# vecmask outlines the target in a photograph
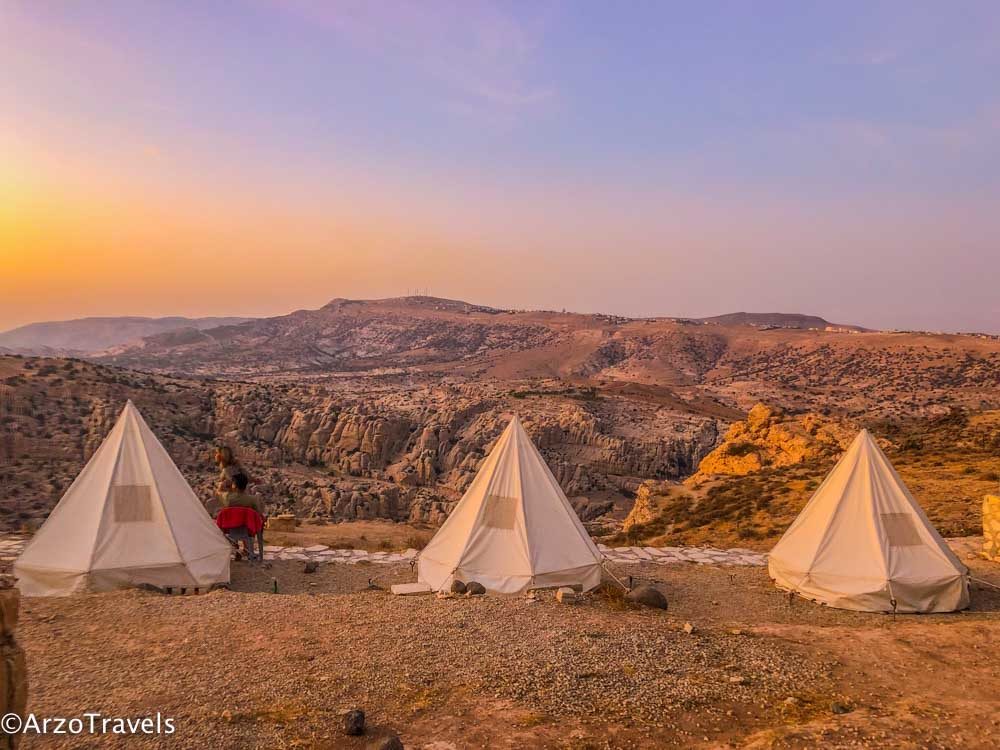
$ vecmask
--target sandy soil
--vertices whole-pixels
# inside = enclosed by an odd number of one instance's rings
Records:
[[[19,636],[29,655],[32,710],[41,715],[75,715],[91,709],[122,717],[159,711],[176,719],[177,734],[157,740],[102,739],[97,746],[365,748],[388,733],[398,733],[408,748],[453,748],[840,747],[961,748],[992,747],[1000,726],[996,709],[1000,669],[994,646],[1000,634],[1000,591],[977,585],[969,612],[950,615],[892,617],[833,610],[788,597],[772,588],[763,570],[704,566],[628,566],[627,573],[658,584],[671,600],[669,612],[621,609],[612,599],[590,595],[575,605],[562,605],[546,594],[534,602],[521,597],[438,600],[432,597],[393,597],[380,588],[413,577],[409,565],[325,565],[315,574],[304,574],[301,563],[277,562],[268,567],[234,563],[233,590],[181,598],[136,591],[24,602]],[[368,712],[370,730],[364,738],[348,738],[339,732],[341,711],[358,706]],[[93,739],[27,738],[24,748],[96,746]],[[975,576],[1000,584],[1000,566],[967,558]]]

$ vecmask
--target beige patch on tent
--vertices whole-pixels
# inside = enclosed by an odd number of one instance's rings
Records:
[[[151,522],[153,518],[152,498],[150,485],[119,485],[111,487],[111,499],[114,511],[114,519],[116,523]]]
[[[518,500],[514,497],[490,494],[486,497],[483,518],[483,525],[493,528],[514,530],[515,524]]]
[[[923,544],[912,514],[906,513],[881,513],[880,517],[888,538],[890,545],[894,547],[901,547],[918,546]]]

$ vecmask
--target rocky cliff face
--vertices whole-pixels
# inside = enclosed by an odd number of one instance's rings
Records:
[[[857,427],[846,420],[825,417],[815,414],[787,417],[779,410],[761,403],[754,406],[745,420],[732,424],[720,444],[701,461],[697,472],[688,481],[694,485],[712,476],[723,475],[741,476],[755,473],[766,467],[778,468],[832,455],[846,449],[857,434]]]
[[[679,478],[689,473],[718,440],[717,421],[621,398],[576,398],[557,383],[533,382],[531,393],[505,382],[377,386],[368,378],[346,386],[199,381],[136,373],[77,361],[9,359],[0,400],[1,438],[0,481],[12,491],[0,505],[11,525],[42,518],[111,429],[125,400],[131,397],[201,497],[210,498],[216,478],[210,459],[215,445],[230,444],[249,471],[255,488],[272,509],[333,520],[382,518],[436,524],[444,520],[516,410],[559,481],[588,517],[605,512],[611,504],[585,501],[588,493],[619,493],[634,490],[646,477]]]

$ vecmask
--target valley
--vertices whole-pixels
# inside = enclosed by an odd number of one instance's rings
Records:
[[[595,534],[618,534],[638,492],[655,497],[656,512],[678,515],[647,530],[689,541],[773,542],[835,458],[839,442],[775,467],[769,457],[744,476],[689,478],[758,402],[793,420],[809,415],[812,435],[834,424],[842,438],[867,425],[917,470],[942,462],[921,499],[932,512],[941,499],[957,534],[972,524],[961,519],[988,481],[970,484],[959,503],[949,484],[950,471],[964,482],[989,475],[993,444],[984,442],[970,468],[937,457],[950,451],[967,423],[1000,408],[1000,341],[988,337],[867,331],[806,316],[728,316],[700,321],[503,310],[435,298],[415,297],[371,301],[336,300],[318,310],[207,328],[183,328],[85,355],[85,359],[18,356],[0,357],[0,482],[4,523],[9,528],[40,523],[98,444],[127,398],[134,400],[201,496],[209,498],[215,475],[210,456],[219,443],[233,447],[272,512],[291,512],[314,523],[383,519],[433,527],[444,520],[512,413],[518,413],[578,512]],[[912,434],[934,435],[914,453]]]

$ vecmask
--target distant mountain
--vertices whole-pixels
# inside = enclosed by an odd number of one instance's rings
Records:
[[[839,326],[814,315],[741,313],[698,321],[672,318],[631,319],[610,315],[500,309],[429,296],[374,300],[335,299],[322,308],[203,330],[189,328],[148,337],[92,356],[105,364],[163,373],[244,379],[296,375],[319,379],[333,373],[398,378],[448,377],[475,381],[554,377],[621,395],[621,389],[641,389],[649,399],[687,410],[696,400],[703,412],[718,410],[702,398],[710,391],[731,400],[738,391],[754,402],[773,392],[778,403],[807,405],[813,389],[825,383],[832,388],[851,388],[880,372],[888,399],[909,388],[913,361],[906,346],[949,347],[949,357],[980,349],[990,358],[999,351],[993,344],[966,337],[944,336],[925,342],[923,338],[865,331],[857,326]],[[992,384],[993,362],[987,370],[970,374]],[[678,402],[677,392],[693,388]]]
[[[735,325],[776,328],[825,330],[829,328],[846,331],[866,331],[864,327],[853,325],[832,323],[818,316],[789,313],[756,313],[738,312],[711,317],[699,318],[699,322],[721,325]]]
[[[238,317],[220,317],[190,318],[175,316],[159,318],[135,317],[94,317],[63,321],[41,322],[27,325],[0,333],[0,349],[14,353],[50,356],[84,354],[97,352],[150,336],[184,329],[199,330],[242,323],[253,319]]]

